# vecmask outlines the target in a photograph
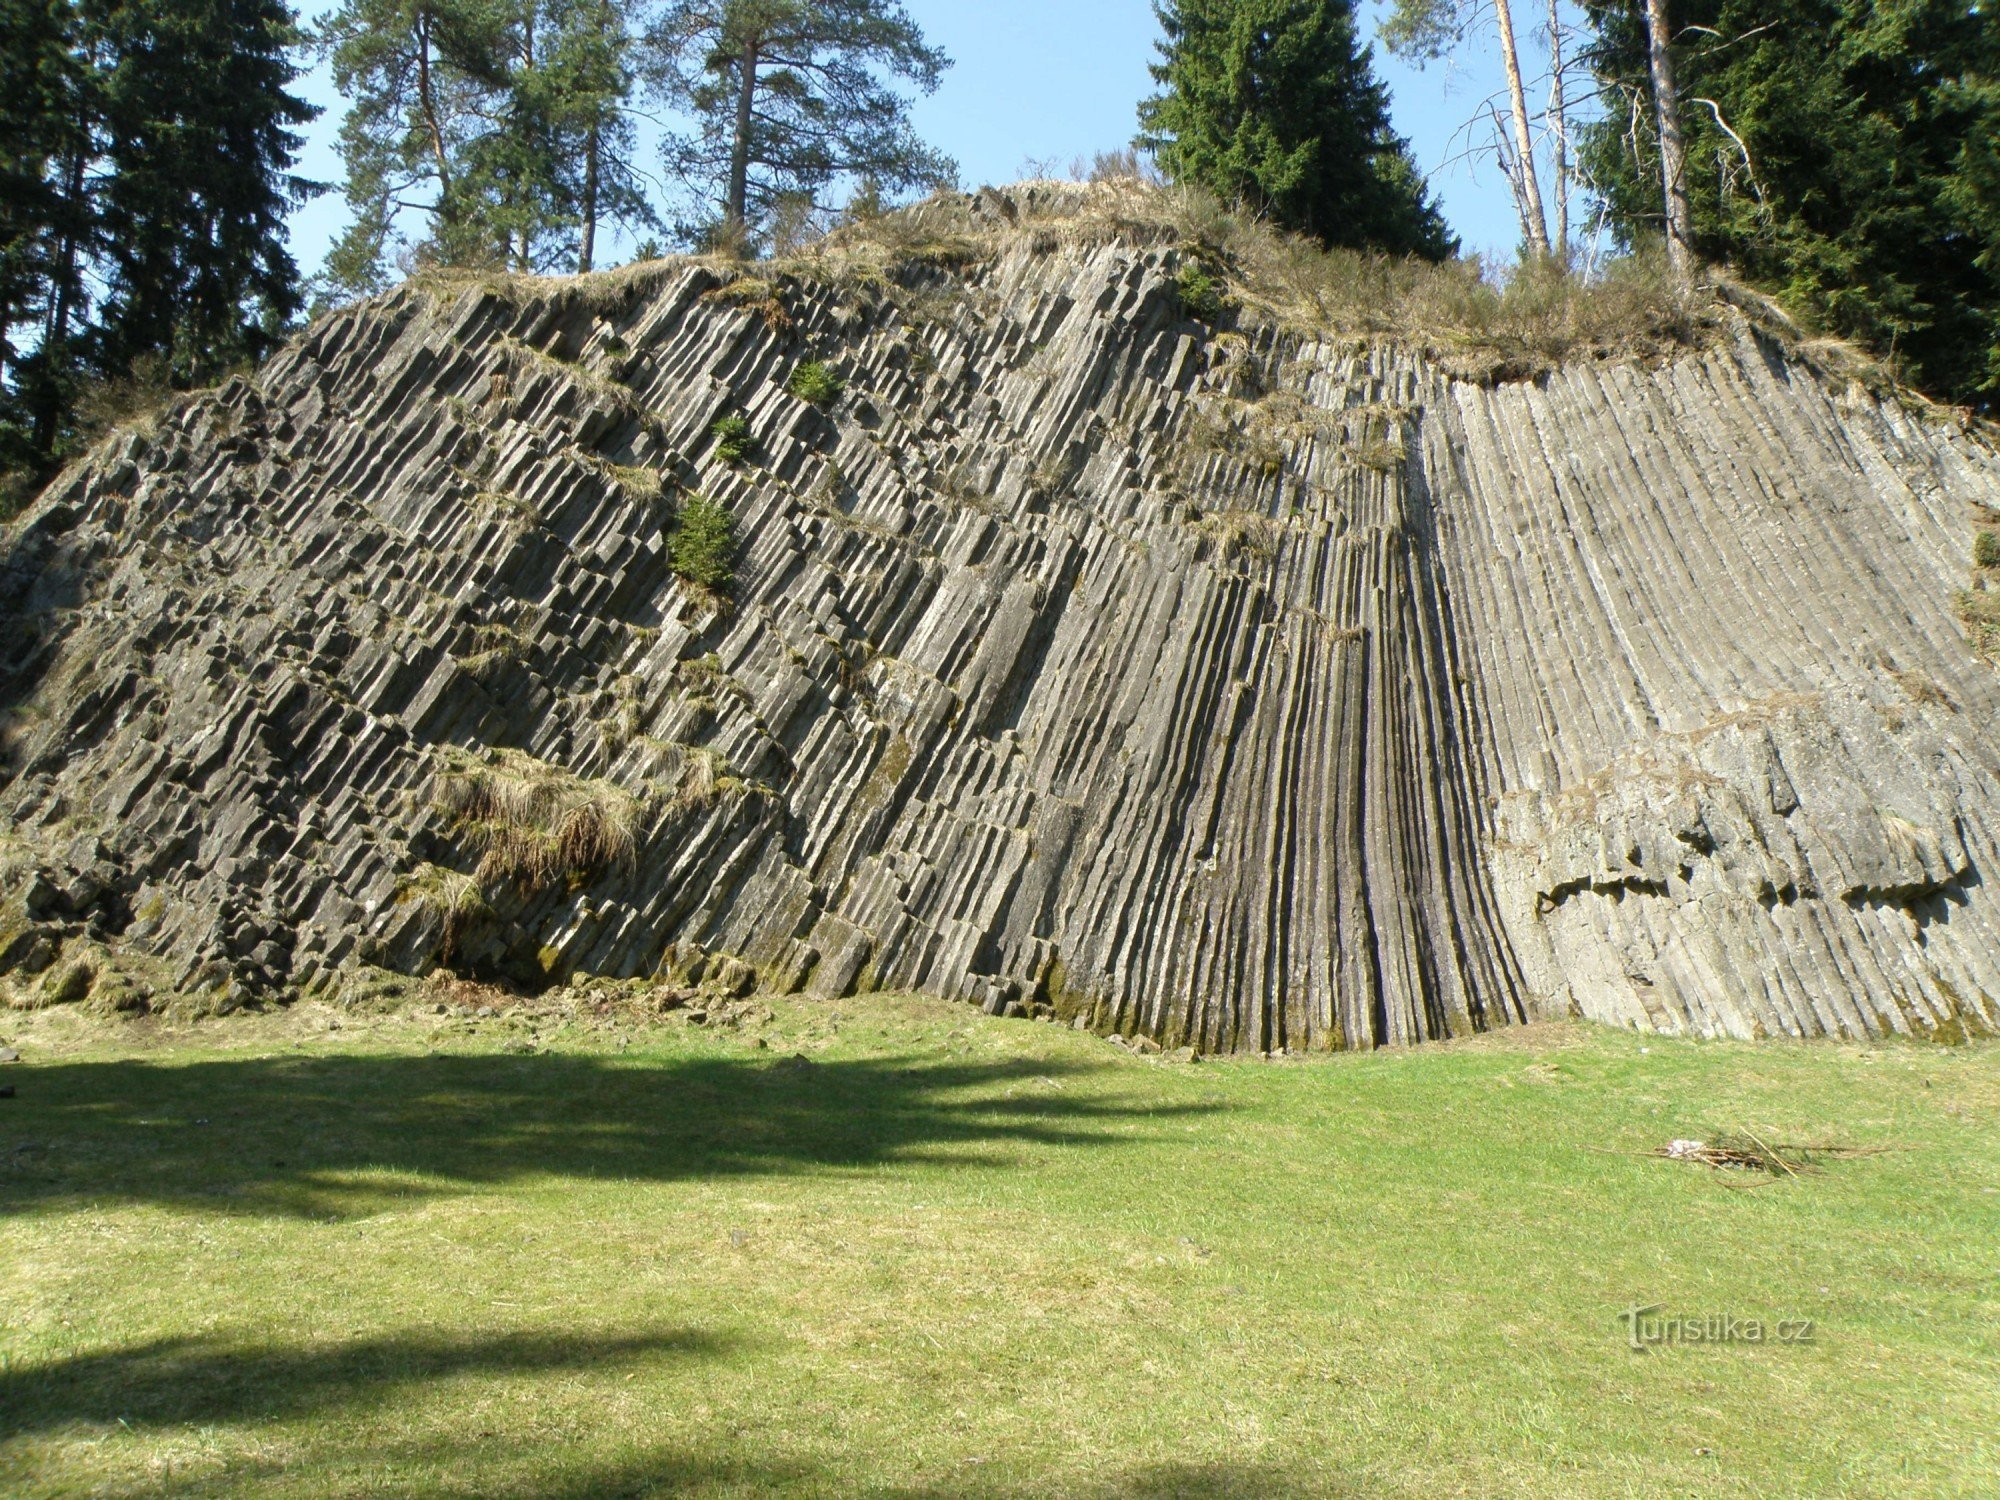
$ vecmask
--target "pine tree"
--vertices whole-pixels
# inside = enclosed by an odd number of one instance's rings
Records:
[[[1538,143],[1527,97],[1528,81],[1512,0],[1393,0],[1378,33],[1391,52],[1420,65],[1458,54],[1484,40],[1488,23],[1506,82],[1508,117],[1504,128],[1492,100],[1477,101],[1463,129],[1473,139],[1484,130],[1483,117],[1492,119],[1492,151],[1507,179],[1521,225],[1523,246],[1532,255],[1552,254],[1566,263],[1570,252],[1570,208],[1572,181],[1569,71],[1576,65],[1567,45],[1574,28],[1574,0],[1546,0],[1546,24],[1542,32],[1547,64],[1547,97],[1539,116],[1543,135]],[[1545,195],[1537,158],[1544,153],[1552,170],[1552,191]]]
[[[480,171],[495,199],[492,216],[514,248],[514,264],[519,270],[592,269],[600,226],[659,227],[632,160],[636,137],[628,109],[634,82],[629,61],[634,44],[625,15],[609,0],[519,0],[514,22],[515,53],[507,79],[500,127],[478,153]]]
[[[955,178],[955,164],[918,140],[909,122],[908,101],[893,86],[897,81],[929,94],[950,60],[926,43],[919,28],[895,0],[671,0],[651,34],[657,76],[666,102],[696,118],[696,130],[669,138],[665,151],[670,170],[718,210],[722,238],[738,240],[762,228],[772,209],[844,177],[871,178],[880,192],[937,186]]]
[[[1288,228],[1311,235],[1326,243],[1441,259],[1457,249],[1402,142],[1390,128],[1386,91],[1372,73],[1369,50],[1358,42],[1352,0],[1157,0],[1155,8],[1165,34],[1153,75],[1163,92],[1141,104],[1141,144],[1152,150],[1168,177],[1206,187],[1228,200],[1245,202]]]
[[[1812,321],[1892,355],[1916,384],[1947,399],[2000,410],[2000,19],[1985,0],[1905,0],[1893,6],[1843,0],[1673,0],[1667,17],[1685,146],[1684,185],[1696,255],[1728,264]],[[1648,69],[1646,0],[1591,0],[1597,41],[1592,61],[1613,109],[1585,134],[1584,164],[1603,194],[1605,218],[1625,240],[1662,231],[1663,179]]]
[[[478,203],[485,186],[478,163],[504,98],[509,68],[508,13],[499,0],[347,0],[318,28],[318,43],[330,59],[336,88],[349,102],[340,133],[346,197],[356,219],[331,250],[322,277],[335,294],[366,293],[387,284],[389,258],[400,236],[434,257],[463,265],[503,260],[510,248]],[[402,230],[412,209],[419,219],[413,237]]]
[[[470,266],[506,264],[524,272],[593,267],[602,225],[656,226],[633,161],[636,137],[628,108],[634,85],[629,14],[614,0],[349,0],[320,29],[321,44],[332,57],[337,88],[351,101],[341,132],[347,196],[356,220],[332,251],[323,278],[332,293],[367,292],[384,285],[399,244],[428,259]]]
[[[600,227],[611,223],[629,229],[660,227],[635,163],[637,137],[628,106],[634,89],[633,58],[636,46],[626,14],[611,0],[562,0],[557,9],[558,41],[549,54],[546,70],[555,102],[551,112],[556,128],[563,195],[576,228],[576,270],[588,273],[596,263]]]

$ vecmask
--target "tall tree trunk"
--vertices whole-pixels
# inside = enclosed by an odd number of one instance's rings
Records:
[[[1569,262],[1570,214],[1569,152],[1564,49],[1564,29],[1560,12],[1561,0],[1549,0],[1550,54],[1551,61],[1550,112],[1554,146],[1556,224],[1554,242],[1556,253],[1565,264]]]
[[[740,237],[747,227],[747,183],[754,100],[757,78],[758,46],[755,37],[745,41],[739,63],[740,75],[725,210],[725,228]]]
[[[1670,43],[1671,39],[1665,0],[1645,0],[1650,68],[1659,138],[1668,256],[1673,273],[1682,283],[1692,282],[1694,271],[1690,212],[1686,190],[1684,145]]]
[[[519,213],[518,246],[514,242],[514,232],[503,230],[502,255],[513,255],[517,271],[525,275],[532,272],[531,256],[532,234],[530,197],[524,190],[519,169],[508,177],[507,206]],[[522,20],[521,81],[530,81],[536,63],[535,42],[535,5],[530,3],[523,7]],[[530,118],[526,127],[532,129],[535,122]],[[516,83],[517,100],[521,84]],[[517,126],[521,117],[517,111]]]
[[[1549,235],[1534,160],[1533,147],[1519,57],[1509,0],[1495,0],[1503,62],[1507,78],[1514,129],[1521,218],[1524,235],[1532,252],[1546,254],[1549,249]]]
[[[428,12],[419,12],[417,66],[419,105],[431,143],[440,187],[439,215],[447,212],[452,189],[451,171],[442,131],[431,71],[431,19]]]
[[[54,281],[41,349],[42,374],[33,404],[34,412],[32,443],[35,454],[45,462],[53,457],[56,441],[67,412],[62,385],[78,281],[79,242],[86,213],[83,201],[87,164],[86,152],[79,150],[70,158],[64,176],[64,224],[59,250],[55,258]]]
[[[600,108],[594,114],[586,137],[581,229],[578,258],[578,272],[583,275],[592,271],[598,212],[600,165],[600,139],[602,112]]]

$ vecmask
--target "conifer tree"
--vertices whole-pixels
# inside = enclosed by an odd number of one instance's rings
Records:
[[[1523,248],[1531,255],[1551,255],[1566,263],[1569,254],[1572,177],[1569,72],[1576,65],[1567,45],[1573,30],[1574,0],[1545,0],[1546,102],[1539,115],[1542,139],[1536,140],[1537,118],[1528,105],[1529,78],[1513,0],[1392,0],[1378,33],[1391,52],[1420,66],[1488,44],[1499,59],[1506,86],[1507,119],[1504,127],[1495,101],[1479,100],[1463,130],[1474,139],[1482,132],[1481,115],[1492,119],[1491,150],[1507,179],[1521,227]],[[1552,178],[1546,194],[1537,156],[1545,154]]]
[[[512,30],[517,45],[507,77],[500,127],[481,154],[483,171],[519,270],[592,269],[600,226],[657,227],[658,223],[633,164],[636,137],[628,108],[634,81],[629,60],[634,44],[625,14],[612,0],[518,0]]]
[[[28,473],[46,472],[74,439],[74,402],[86,381],[118,380],[139,362],[160,363],[179,384],[194,383],[265,347],[298,308],[297,272],[285,247],[284,216],[311,187],[290,174],[299,142],[292,130],[315,113],[292,93],[294,21],[282,0],[3,0],[8,45],[0,51],[0,142],[0,341],[5,347],[0,426],[12,462]]]
[[[506,265],[525,271],[592,268],[602,225],[650,226],[657,223],[633,165],[635,134],[629,114],[634,39],[619,0],[348,0],[320,29],[321,44],[332,57],[337,88],[350,100],[340,142],[355,221],[330,254],[324,279],[333,293],[369,292],[386,282],[399,244],[426,258],[459,265]]]
[[[80,290],[81,246],[85,233],[82,173],[88,154],[87,110],[77,14],[69,0],[0,0],[0,25],[9,41],[0,51],[0,382],[0,470],[21,475],[35,467],[37,419],[52,420],[59,412],[63,380],[50,341],[51,322],[61,302],[65,321]]]
[[[1401,139],[1390,129],[1386,91],[1372,73],[1368,49],[1358,42],[1352,0],[1156,0],[1164,38],[1158,45],[1163,60],[1150,70],[1163,91],[1140,106],[1141,144],[1151,150],[1170,179],[1200,184],[1228,200],[1244,202],[1286,227],[1338,245],[1442,259],[1456,248]]]
[[[93,362],[102,372],[121,372],[143,355],[164,355],[175,383],[190,384],[269,349],[301,306],[297,268],[287,247],[286,216],[313,188],[290,171],[302,141],[294,131],[318,112],[289,91],[301,72],[292,57],[301,38],[292,16],[280,0],[99,0],[106,65],[100,73],[101,179],[95,215],[101,242],[96,275],[102,286],[93,335]]]
[[[552,113],[556,123],[564,197],[576,227],[576,270],[588,273],[596,263],[600,228],[614,224],[631,230],[660,226],[635,164],[637,137],[628,105],[634,89],[634,54],[637,43],[626,15],[613,0],[563,0],[558,10],[558,42],[549,55],[547,69],[557,104]]]
[[[670,171],[714,207],[722,239],[739,240],[761,228],[773,209],[847,176],[872,180],[879,192],[938,186],[955,178],[955,164],[918,140],[909,122],[909,103],[896,84],[931,93],[949,62],[895,0],[669,0],[649,35],[656,84],[668,104],[693,116],[696,128],[668,139],[665,152]]]
[[[349,102],[340,133],[346,197],[356,219],[329,253],[323,278],[335,293],[363,293],[387,284],[390,255],[399,236],[455,264],[492,262],[506,254],[498,229],[479,212],[478,156],[494,125],[508,70],[507,13],[499,0],[346,0],[318,29],[318,42],[330,58],[335,86]]]
[[[1988,0],[1906,0],[1891,7],[1860,0],[1672,0],[1667,15],[1685,144],[1684,189],[1697,256],[1731,265],[1810,320],[1894,356],[1914,383],[1945,399],[2000,410],[2000,20]],[[1591,0],[1597,39],[1593,62],[1613,109],[1586,134],[1584,158],[1610,223],[1626,240],[1662,232],[1665,191],[1649,75],[1647,0]]]

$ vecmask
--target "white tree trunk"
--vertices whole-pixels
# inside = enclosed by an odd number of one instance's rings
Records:
[[[1546,255],[1550,249],[1549,233],[1534,161],[1534,154],[1519,55],[1509,0],[1495,0],[1503,63],[1506,71],[1514,130],[1519,203],[1523,232],[1531,252]]]
[[[1675,276],[1684,283],[1692,281],[1694,270],[1690,211],[1686,192],[1685,152],[1670,45],[1671,38],[1665,0],[1646,0],[1649,58],[1659,137],[1668,256]]]

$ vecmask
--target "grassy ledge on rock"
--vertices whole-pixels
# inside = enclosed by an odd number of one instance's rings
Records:
[[[470,842],[482,856],[474,879],[483,890],[511,882],[530,892],[561,883],[579,884],[604,869],[629,863],[635,852],[640,813],[639,799],[610,783],[585,779],[518,751],[499,749],[477,758],[461,753],[449,755],[437,773],[432,797],[454,833]]]
[[[784,304],[788,284],[892,301],[919,317],[949,288],[973,284],[1010,249],[1024,245],[1037,253],[1115,244],[1182,257],[1174,278],[1181,307],[1199,321],[1224,318],[1302,338],[1393,342],[1423,353],[1454,375],[1484,383],[1535,378],[1575,359],[1656,361],[1710,343],[1728,327],[1745,322],[1831,376],[1927,409],[1936,404],[1895,382],[1889,368],[1849,343],[1805,330],[1773,302],[1715,267],[1693,288],[1678,287],[1657,245],[1608,261],[1599,275],[1585,277],[1547,260],[1502,268],[1473,258],[1434,263],[1322,246],[1223,203],[1201,188],[1115,177],[1094,182],[1028,181],[972,194],[942,193],[908,208],[855,220],[789,254],[748,267],[727,257],[695,257],[719,278],[706,299],[755,312],[775,334],[790,335],[796,323]],[[514,303],[613,311],[634,301],[682,262],[669,259],[573,277],[537,277],[431,268],[411,280],[428,296],[449,297],[471,290]]]

